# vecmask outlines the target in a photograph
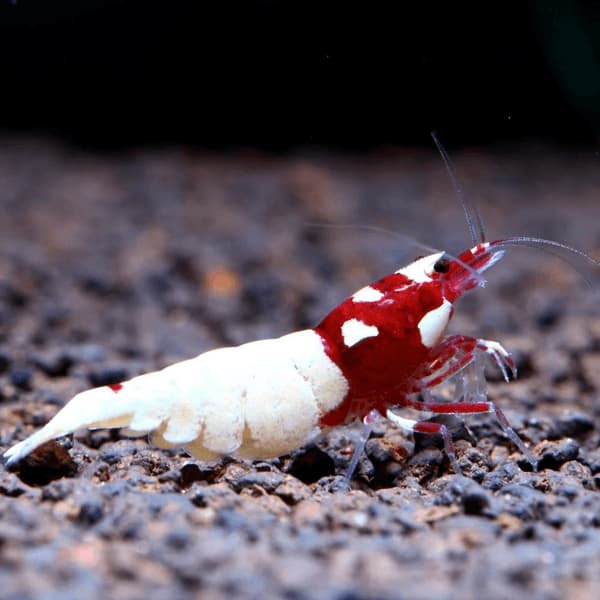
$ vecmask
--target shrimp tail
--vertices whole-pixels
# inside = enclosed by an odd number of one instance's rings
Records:
[[[157,394],[156,388],[152,385],[155,380],[154,373],[149,373],[120,384],[100,387],[84,391],[76,395],[40,430],[15,445],[5,452],[3,456],[8,466],[15,464],[41,445],[49,441],[85,428],[91,429],[104,428],[127,428],[130,435],[141,435],[159,427],[164,419],[166,406],[162,394]],[[139,404],[140,394],[147,399],[146,403]]]
[[[73,397],[69,403],[54,416],[43,428],[12,447],[3,455],[8,465],[15,464],[39,446],[51,440],[68,434],[82,428],[119,427],[127,427],[131,424],[132,412],[127,402],[123,402],[119,395],[108,386],[104,386],[82,392]]]

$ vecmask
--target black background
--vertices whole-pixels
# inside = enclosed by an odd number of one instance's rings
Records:
[[[310,145],[352,150],[389,145],[431,145],[429,132],[436,128],[446,143],[462,145],[540,141],[572,146],[594,146],[600,127],[600,8],[595,4],[550,1],[438,3],[259,0],[222,1],[46,0],[0,0],[0,130],[12,132],[50,133],[97,149],[148,144],[181,143],[210,148],[247,147],[281,150]]]

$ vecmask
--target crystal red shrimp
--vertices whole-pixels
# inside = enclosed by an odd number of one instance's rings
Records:
[[[103,386],[78,393],[47,425],[3,454],[9,464],[15,463],[44,443],[82,428],[126,428],[129,435],[151,434],[153,443],[164,448],[183,447],[197,459],[212,459],[226,454],[244,458],[268,458],[285,454],[304,444],[316,431],[362,419],[367,424],[380,413],[405,430],[442,435],[448,456],[457,469],[451,437],[443,424],[404,418],[392,411],[393,407],[409,407],[430,413],[457,414],[494,412],[507,435],[523,453],[527,450],[498,407],[486,399],[440,402],[429,391],[476,363],[477,355],[485,352],[501,369],[507,381],[516,368],[508,352],[497,342],[456,335],[443,337],[455,303],[465,292],[484,284],[483,273],[501,259],[507,246],[528,243],[556,243],[532,238],[514,238],[489,242],[481,241],[455,258],[443,252],[434,252],[357,291],[328,314],[315,328],[299,331],[277,338],[212,350],[198,356],[112,386]]]

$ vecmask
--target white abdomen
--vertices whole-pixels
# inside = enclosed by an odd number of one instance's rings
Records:
[[[191,454],[203,460],[228,453],[247,458],[275,457],[287,453],[303,444],[318,426],[321,417],[342,402],[348,390],[348,384],[340,369],[326,354],[320,336],[312,330],[303,330],[279,338],[252,342],[236,347],[216,349],[158,371],[139,376],[112,388],[106,386],[79,393],[43,428],[4,453],[9,462],[16,462],[44,442],[82,428],[125,427],[132,436],[153,431],[153,442],[162,447],[185,447]]]
[[[159,446],[162,441],[175,446],[185,445],[195,457],[204,458],[216,454],[231,454],[249,458],[272,457],[287,453],[302,444],[318,425],[320,418],[342,401],[348,390],[348,383],[339,369],[325,354],[321,338],[312,330],[304,330],[280,338],[253,342],[236,347],[213,350],[187,361],[170,366],[162,371],[165,381],[172,381],[176,392],[171,404],[169,419],[165,420],[156,436]]]

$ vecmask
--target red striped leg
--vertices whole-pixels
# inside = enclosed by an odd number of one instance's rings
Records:
[[[487,413],[494,413],[504,433],[530,462],[535,466],[536,462],[531,452],[525,445],[519,436],[511,426],[503,411],[492,402],[488,401],[482,402],[424,402],[405,398],[405,405],[420,411],[428,411],[437,414],[464,414]]]
[[[433,388],[439,385],[466,367],[474,361],[475,356],[472,352],[458,357],[454,357],[446,362],[443,368],[433,373],[429,376],[419,379],[412,391],[413,393],[428,388]]]
[[[449,459],[456,474],[462,474],[457,461],[454,446],[450,433],[445,424],[428,421],[418,421],[401,417],[395,413],[388,409],[385,416],[392,422],[401,428],[407,431],[441,435],[444,445],[445,452]]]
[[[486,353],[495,363],[501,371],[505,380],[509,382],[509,372],[514,379],[516,375],[516,367],[510,355],[498,342],[456,335],[447,338],[434,348],[429,362],[426,367],[415,373],[416,384],[410,392],[417,393],[426,388],[436,387],[463,369],[474,361],[476,356],[476,350],[480,350]]]
[[[427,388],[435,387],[460,371],[474,360],[478,340],[465,336],[454,335],[446,338],[432,350],[428,363],[415,374],[415,384],[409,393],[417,393]]]

